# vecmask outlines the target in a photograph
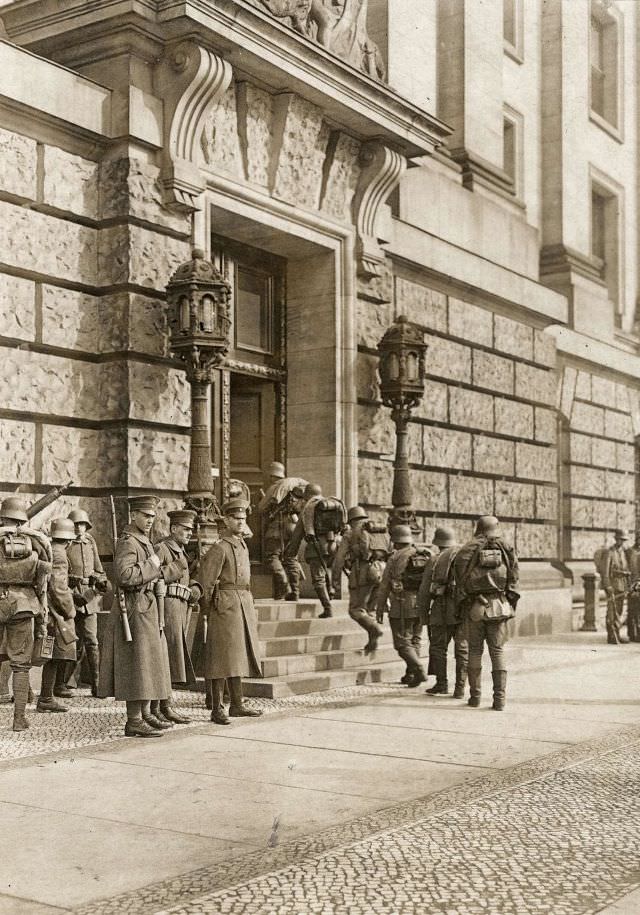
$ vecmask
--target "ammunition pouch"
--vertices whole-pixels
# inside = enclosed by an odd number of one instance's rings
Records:
[[[191,589],[175,582],[167,585],[166,596],[168,598],[176,598],[188,602],[191,598]]]

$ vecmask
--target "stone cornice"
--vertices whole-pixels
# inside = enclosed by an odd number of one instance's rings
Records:
[[[640,381],[640,356],[622,349],[612,344],[591,337],[567,327],[557,326],[551,326],[546,330],[555,337],[558,352],[586,361],[597,366],[604,366],[608,369],[631,377],[637,385]]]
[[[442,143],[449,130],[442,122],[402,98],[386,86],[354,68],[306,37],[283,25],[268,14],[239,0],[154,0],[25,0],[17,0],[1,10],[10,39],[43,55],[55,50],[56,58],[71,62],[74,51],[87,35],[100,34],[106,43],[110,34],[121,33],[124,22],[139,31],[147,31],[150,38],[171,41],[189,38],[213,49],[225,59],[238,74],[243,74],[276,91],[294,92],[322,108],[329,120],[362,140],[378,139],[409,157],[427,154]]]

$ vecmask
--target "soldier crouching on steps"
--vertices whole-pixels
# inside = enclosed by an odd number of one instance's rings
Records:
[[[394,551],[387,562],[376,601],[377,619],[380,623],[389,602],[389,621],[392,633],[394,648],[407,665],[407,685],[413,689],[426,680],[427,676],[420,659],[421,635],[424,621],[416,604],[417,594],[428,556],[420,556],[421,563],[415,562],[418,552],[409,526],[400,525],[392,528],[391,535]]]
[[[242,535],[247,516],[248,502],[240,498],[229,499],[222,509],[226,530],[219,541],[214,543],[202,559],[197,571],[197,578],[203,590],[203,607],[208,616],[207,642],[205,656],[205,678],[211,681],[212,708],[211,721],[221,725],[230,725],[230,717],[257,717],[263,713],[244,704],[242,686],[242,677],[262,678],[256,613],[250,588],[250,563],[248,549]],[[225,679],[228,683],[231,699],[228,717],[224,705]]]
[[[348,577],[349,601],[349,616],[367,632],[369,637],[364,649],[365,654],[373,653],[384,630],[374,617],[376,596],[382,579],[384,563],[378,554],[386,555],[386,551],[379,550],[374,538],[381,535],[371,534],[367,527],[369,519],[365,510],[360,506],[354,506],[348,510],[347,521],[349,528],[345,533],[337,549],[332,568],[334,590],[339,591],[341,572],[345,571]]]
[[[69,710],[67,706],[54,697],[54,689],[59,673],[64,671],[67,662],[76,662],[76,631],[74,621],[76,611],[71,590],[69,586],[69,567],[67,549],[70,542],[75,540],[76,534],[73,522],[68,519],[55,519],[51,526],[51,533],[53,564],[52,571],[48,584],[49,630],[54,636],[53,656],[43,664],[40,694],[37,701],[36,710],[41,713],[64,713]]]
[[[19,498],[9,497],[0,504],[0,640],[3,644],[0,659],[9,661],[13,676],[14,711],[13,731],[23,731],[30,726],[25,714],[29,691],[29,673],[32,663],[34,637],[41,638],[46,635],[45,614],[45,595],[47,579],[52,569],[51,547],[44,535],[22,526],[28,521],[25,504]]]
[[[459,549],[454,561],[454,574],[459,606],[467,622],[469,645],[469,658],[468,675],[470,690],[469,706],[476,707],[480,706],[481,689],[482,657],[486,641],[492,663],[493,695],[493,710],[503,710],[505,705],[507,674],[503,649],[508,639],[508,620],[514,616],[519,595],[516,589],[519,577],[517,557],[515,551],[501,536],[498,519],[493,516],[482,516],[477,520],[474,538]]]
[[[124,613],[118,599],[114,599],[110,617],[110,626],[105,638],[100,668],[99,695],[102,699],[111,696],[119,700],[125,700],[127,708],[126,736],[147,738],[162,736],[162,731],[173,726],[151,714],[151,701],[169,699],[171,695],[171,683],[166,640],[164,635],[157,594],[164,594],[160,561],[148,537],[155,517],[158,500],[148,495],[129,498],[131,521],[123,530],[116,547],[114,558],[114,572],[115,584],[124,593]],[[131,641],[127,640],[123,616],[127,619],[130,627]]]

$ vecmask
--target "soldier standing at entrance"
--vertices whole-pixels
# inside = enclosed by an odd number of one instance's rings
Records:
[[[119,601],[114,599],[111,611],[110,628],[106,635],[100,669],[99,694],[103,699],[110,696],[126,701],[127,713],[125,736],[142,737],[161,737],[161,731],[172,726],[169,722],[161,721],[151,714],[150,701],[170,699],[171,683],[166,641],[159,609],[158,597],[164,594],[164,584],[161,580],[161,562],[148,538],[155,517],[158,499],[150,496],[137,496],[129,499],[131,521],[123,530],[116,547],[114,558],[114,575],[116,587],[122,589],[132,640],[127,642]]]
[[[69,567],[67,549],[70,542],[75,540],[76,534],[73,522],[67,519],[57,519],[52,522],[51,531],[53,566],[48,585],[49,617],[49,628],[54,636],[54,644],[52,658],[43,664],[41,688],[36,708],[37,712],[62,713],[69,711],[68,707],[54,697],[54,688],[59,670],[64,670],[66,662],[74,662],[76,658],[76,632],[74,622],[76,611],[69,583]]]
[[[600,558],[598,570],[601,576],[601,585],[605,591],[607,598],[606,626],[607,630],[607,643],[612,644],[619,644],[627,641],[620,635],[620,629],[623,617],[625,600],[630,584],[630,571],[626,548],[629,538],[627,532],[621,529],[617,529],[614,534],[614,544],[604,550]]]
[[[9,497],[0,504],[0,641],[2,645],[1,660],[8,660],[13,674],[14,715],[13,731],[24,731],[29,725],[25,713],[29,690],[29,673],[32,663],[34,636],[40,638],[46,635],[45,615],[45,596],[47,579],[52,569],[51,546],[42,534],[22,527],[28,519],[25,506],[19,498]]]
[[[107,588],[107,578],[100,559],[96,542],[91,532],[92,525],[88,515],[83,509],[73,509],[67,517],[75,526],[76,538],[66,547],[69,564],[69,582],[76,611],[75,625],[77,638],[76,650],[77,656],[77,663],[65,683],[62,676],[65,665],[60,665],[54,695],[64,698],[72,697],[70,679],[74,677],[74,684],[79,681],[83,657],[86,656],[90,674],[92,696],[97,697],[99,666],[99,653],[97,619],[97,612],[99,607],[98,594],[104,593]]]
[[[278,462],[272,462],[270,469],[271,484],[267,489],[258,505],[258,510],[263,519],[263,529],[265,564],[272,574],[274,600],[285,599],[293,601],[299,599],[302,571],[297,555],[291,556],[287,554],[286,549],[295,529],[303,502],[305,482],[298,478],[286,478],[284,466]]]
[[[493,516],[482,516],[477,521],[474,538],[459,549],[454,561],[455,584],[460,611],[468,626],[469,654],[468,676],[470,689],[469,706],[476,707],[480,706],[481,689],[482,657],[486,640],[492,664],[493,694],[493,710],[502,710],[505,706],[507,673],[503,649],[508,637],[507,623],[514,615],[519,595],[516,589],[519,577],[517,556],[514,549],[501,538],[498,519]]]
[[[349,600],[349,615],[355,621],[368,633],[369,638],[364,650],[367,655],[376,650],[378,641],[384,631],[374,618],[376,598],[384,569],[384,560],[387,554],[384,543],[379,542],[384,535],[372,533],[366,528],[369,520],[365,510],[360,506],[354,506],[348,510],[347,521],[349,528],[345,533],[338,547],[332,567],[334,589],[338,591],[342,570],[348,575]]]
[[[202,594],[200,585],[191,580],[185,549],[193,533],[196,513],[188,510],[176,510],[168,512],[170,534],[156,545],[156,551],[161,563],[161,570],[168,589],[165,598],[165,635],[167,643],[172,685],[194,685],[196,679],[186,641],[186,637],[192,605],[196,603]],[[156,716],[178,724],[188,723],[191,719],[177,712],[170,698],[152,704],[151,709]]]
[[[428,557],[424,555],[419,558],[420,562],[416,561],[418,551],[414,544],[411,528],[402,524],[392,528],[391,535],[394,550],[387,563],[381,582],[376,604],[378,622],[382,622],[383,616],[388,604],[389,621],[392,633],[394,648],[407,665],[407,685],[413,689],[426,680],[427,676],[420,659],[421,637],[423,622],[416,600],[420,583]]]
[[[630,641],[635,642],[640,642],[640,532],[637,531],[634,546],[627,550],[627,558],[630,574],[630,587],[627,606],[627,629]]]
[[[422,611],[430,631],[430,658],[435,666],[436,684],[425,691],[430,694],[448,694],[447,655],[449,642],[453,639],[456,665],[456,680],[453,698],[463,698],[467,678],[468,656],[468,639],[465,624],[462,619],[456,597],[453,563],[458,552],[454,532],[449,528],[436,528],[432,544],[440,551],[426,566],[417,599],[418,608]]]
[[[201,561],[196,575],[203,590],[203,607],[208,616],[208,624],[205,660],[205,678],[211,681],[212,707],[211,720],[224,726],[230,723],[229,717],[257,717],[263,713],[244,704],[242,688],[242,677],[262,677],[256,615],[250,588],[250,563],[248,550],[241,533],[247,517],[248,501],[239,498],[228,500],[222,508],[226,530],[219,541],[213,544]],[[224,705],[225,679],[228,683],[231,700],[228,717]]]

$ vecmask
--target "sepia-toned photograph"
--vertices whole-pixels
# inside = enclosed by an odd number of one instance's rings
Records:
[[[0,0],[0,915],[640,915],[640,0]]]

